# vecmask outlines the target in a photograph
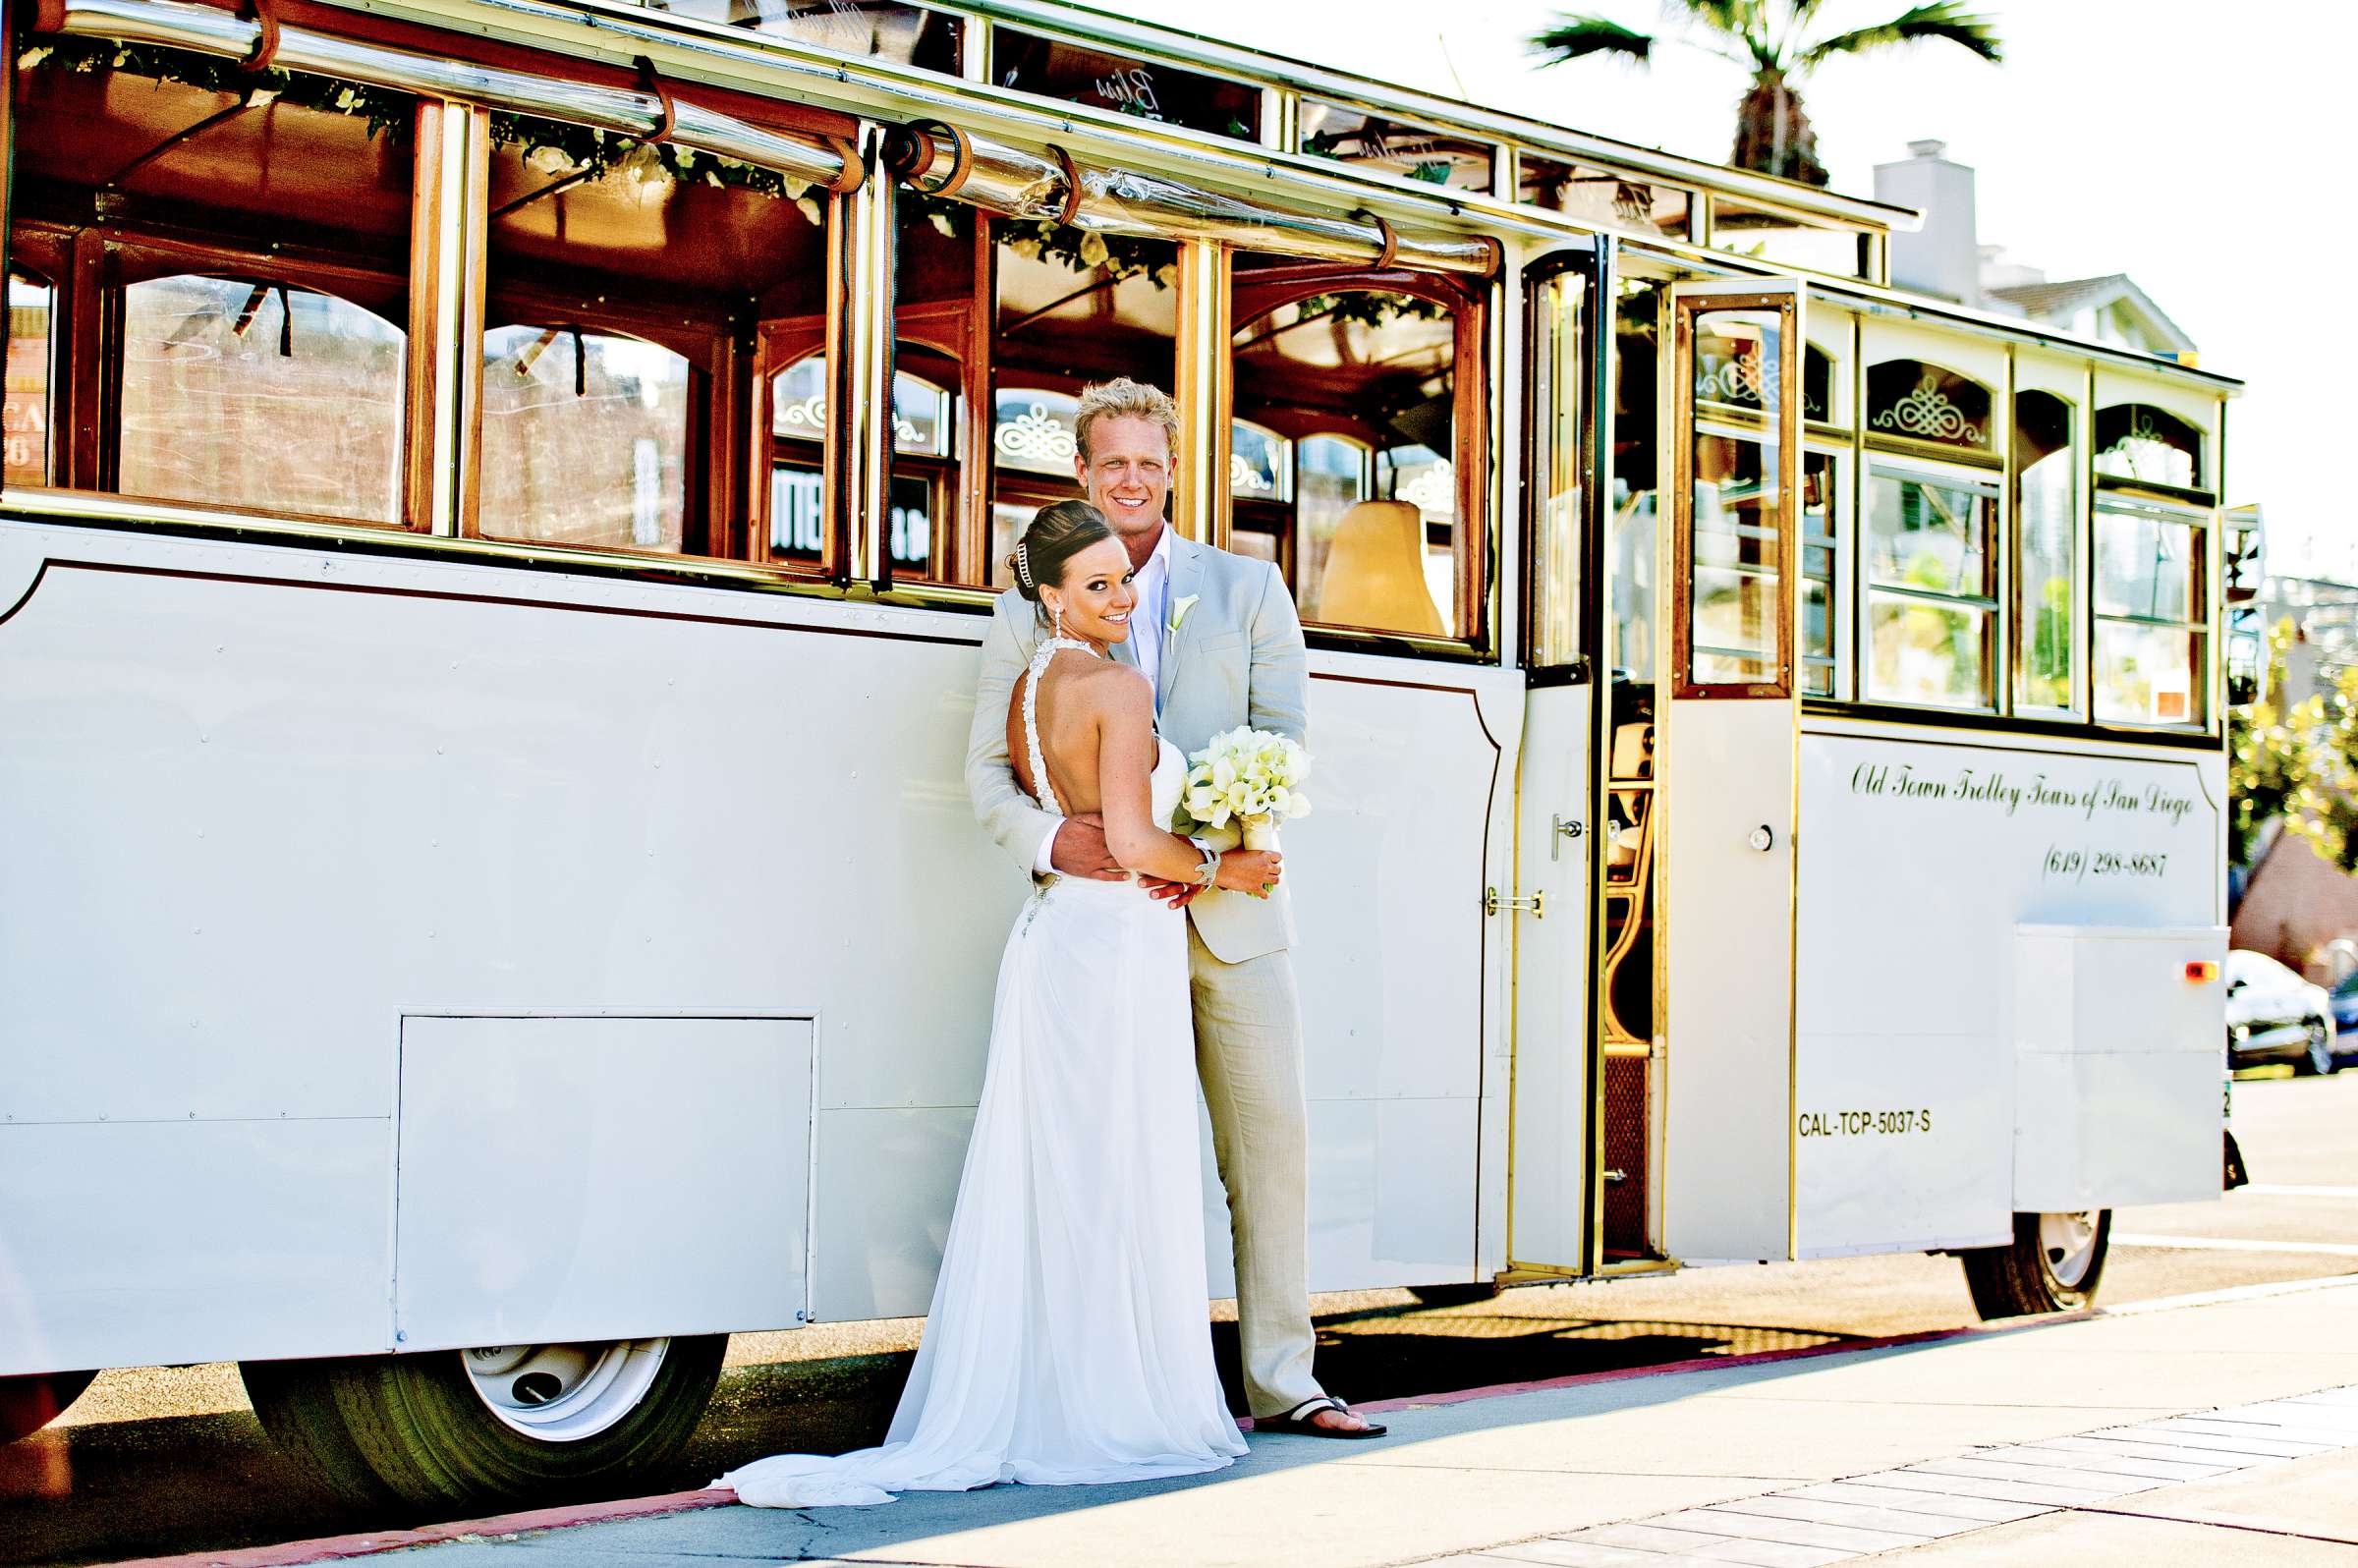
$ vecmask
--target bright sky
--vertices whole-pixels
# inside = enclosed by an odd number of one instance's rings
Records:
[[[2351,268],[2348,177],[2327,163],[2347,134],[2341,117],[2357,94],[2358,8],[2339,0],[2253,0],[2228,8],[2187,0],[2057,0],[1989,4],[2009,58],[1993,68],[1947,44],[1829,63],[1803,89],[1835,190],[1872,196],[1874,164],[1904,158],[1909,140],[1943,139],[1950,158],[1977,168],[1980,239],[2059,279],[2127,271],[2198,343],[2203,365],[2251,383],[2229,412],[2225,501],[2265,506],[2271,571],[2358,581],[2358,514],[2330,476],[2358,437],[2330,422],[2358,401],[2340,394],[2339,347],[2314,341],[2334,315],[2323,281]],[[1535,70],[1520,41],[1558,8],[1515,0],[1130,0],[1119,8],[1151,21],[1689,155],[1725,159],[1745,73],[1692,49],[1661,49],[1644,71],[1599,61]],[[1818,27],[1835,31],[1882,21],[1906,8],[1905,0],[1825,0]],[[1665,9],[1642,0],[1593,0],[1586,7],[1640,29],[1662,30]]]

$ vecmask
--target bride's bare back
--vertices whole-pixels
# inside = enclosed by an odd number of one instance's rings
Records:
[[[1105,808],[1103,781],[1110,750],[1123,774],[1135,773],[1136,794],[1143,811],[1151,801],[1151,775],[1156,756],[1151,721],[1151,699],[1143,674],[1132,667],[1074,648],[1059,648],[1042,675],[1035,716],[1049,785],[1063,815],[1103,814]],[[1032,678],[1028,670],[1013,687],[1006,721],[1009,756],[1018,782],[1037,800],[1040,795],[1024,730],[1023,705]],[[1146,701],[1143,726],[1138,706],[1140,698]]]

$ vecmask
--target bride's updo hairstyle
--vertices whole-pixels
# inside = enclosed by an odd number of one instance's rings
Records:
[[[1076,498],[1056,502],[1040,508],[1025,531],[1008,563],[1021,596],[1035,604],[1041,626],[1049,625],[1049,615],[1041,599],[1041,586],[1060,586],[1070,557],[1097,542],[1115,535],[1101,513],[1088,501]]]

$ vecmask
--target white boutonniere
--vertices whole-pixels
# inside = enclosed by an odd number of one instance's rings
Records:
[[[1170,609],[1166,629],[1175,633],[1179,629],[1188,612],[1199,599],[1201,595],[1187,595],[1175,600]]]

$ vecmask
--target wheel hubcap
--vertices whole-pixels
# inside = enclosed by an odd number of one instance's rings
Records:
[[[2078,1289],[2088,1276],[2095,1255],[2098,1215],[2096,1211],[2059,1212],[2040,1215],[2040,1238],[2042,1251],[2050,1273],[2058,1284],[2068,1289]]]
[[[670,1340],[658,1338],[597,1343],[483,1347],[463,1352],[460,1358],[476,1393],[502,1424],[520,1432],[549,1442],[576,1442],[605,1430],[642,1403],[660,1369]]]

